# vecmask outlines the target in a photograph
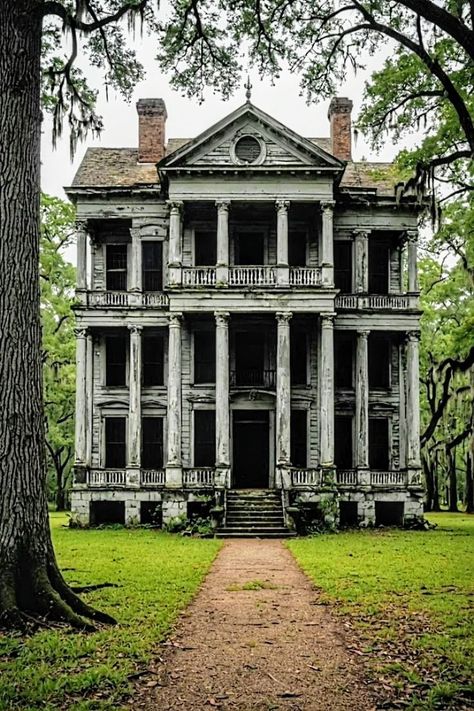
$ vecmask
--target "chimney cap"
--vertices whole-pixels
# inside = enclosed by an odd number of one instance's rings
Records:
[[[165,103],[162,98],[146,98],[142,99],[139,99],[136,105],[137,111],[139,115],[159,115],[164,116],[165,120],[167,117],[167,111]]]
[[[352,100],[346,97],[333,97],[331,100],[328,111],[328,119],[334,114],[338,114],[351,113],[353,106]]]

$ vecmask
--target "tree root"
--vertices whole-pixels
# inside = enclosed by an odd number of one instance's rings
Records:
[[[90,592],[105,588],[116,588],[120,587],[118,584],[107,582],[99,584],[94,584],[82,586],[76,586],[69,588],[75,593],[83,593]]]

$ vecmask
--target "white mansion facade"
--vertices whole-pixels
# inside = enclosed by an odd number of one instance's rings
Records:
[[[72,512],[87,522],[168,520],[179,514],[192,514],[206,499],[221,511],[221,527],[226,530],[229,496],[248,490],[269,490],[281,502],[285,526],[297,507],[324,508],[323,501],[331,502],[342,523],[402,523],[422,514],[419,439],[419,314],[417,276],[417,229],[420,206],[412,197],[396,198],[390,165],[351,161],[351,101],[333,98],[329,112],[331,138],[304,139],[248,102],[194,139],[165,139],[166,108],[160,98],[138,101],[139,147],[134,149],[88,149],[68,194],[77,206],[77,332],[76,455]]]

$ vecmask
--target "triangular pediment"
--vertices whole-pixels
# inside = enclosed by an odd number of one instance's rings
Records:
[[[300,136],[248,102],[211,127],[194,139],[167,156],[159,164],[159,168],[166,171],[176,169],[203,170],[210,169],[217,170],[242,169],[249,170],[316,169],[326,171],[342,171],[344,164],[319,146],[305,138]]]

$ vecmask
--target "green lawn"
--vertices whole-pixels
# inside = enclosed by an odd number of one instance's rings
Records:
[[[474,516],[444,513],[427,516],[438,527],[432,531],[402,531],[391,529],[349,532],[290,541],[287,545],[321,592],[323,602],[332,603],[351,623],[355,649],[367,659],[374,677],[389,688],[395,688],[400,698],[409,705],[405,708],[430,709],[467,708],[461,700],[474,692],[472,683],[474,648],[473,600],[474,590]]]
[[[169,631],[170,626],[195,593],[220,547],[219,541],[184,538],[150,530],[71,530],[65,527],[65,515],[51,514],[55,548],[67,581],[77,585],[111,582],[121,586],[88,593],[83,597],[94,605],[116,617],[121,625],[91,634],[82,634],[65,631],[42,631],[29,638],[0,636],[0,711],[19,709],[23,711],[61,709],[78,710],[118,709],[130,684],[128,676],[144,668],[152,652]]]

